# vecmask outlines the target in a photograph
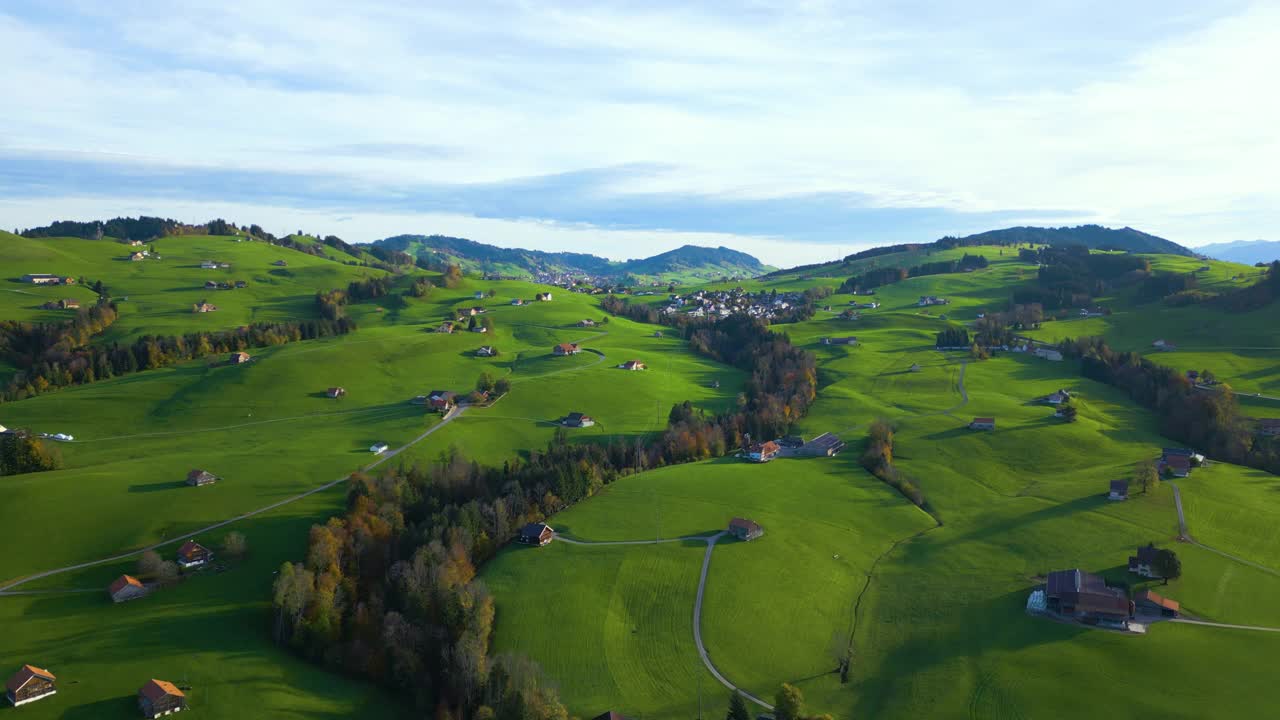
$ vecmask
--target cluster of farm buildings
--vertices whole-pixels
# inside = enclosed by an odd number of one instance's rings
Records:
[[[691,317],[727,317],[734,314],[745,314],[751,317],[771,320],[803,303],[803,294],[795,292],[779,293],[775,291],[752,293],[739,287],[731,290],[701,290],[685,295],[671,294],[660,312],[667,315],[673,315],[682,312]]]
[[[28,664],[23,666],[6,682],[6,697],[15,708],[50,697],[57,693],[57,677],[48,670]],[[163,717],[187,709],[187,699],[184,691],[170,681],[150,679],[137,692],[137,706],[143,717],[149,719]]]

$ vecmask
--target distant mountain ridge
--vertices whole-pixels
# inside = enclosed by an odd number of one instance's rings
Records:
[[[962,244],[1008,244],[1029,243],[1060,245],[1084,245],[1092,249],[1117,250],[1138,253],[1172,254],[1186,256],[1196,256],[1193,250],[1166,239],[1128,227],[1117,229],[1096,225],[1080,225],[1082,226],[1050,228],[1021,226],[983,232],[958,238]]]
[[[1254,240],[1252,241],[1238,241],[1222,243],[1216,243],[1195,248],[1197,252],[1212,258],[1224,261],[1253,265],[1260,262],[1269,263],[1280,259],[1280,241]]]
[[[627,275],[655,277],[701,275],[755,276],[774,270],[749,254],[723,247],[716,248],[687,245],[646,258],[617,261],[586,253],[552,252],[515,248],[503,248],[463,238],[438,235],[398,235],[375,241],[372,245],[408,253],[416,257],[442,263],[457,263],[466,271],[516,275],[562,274],[619,277]]]

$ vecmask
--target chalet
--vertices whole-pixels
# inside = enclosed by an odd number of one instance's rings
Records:
[[[75,299],[63,299],[56,301],[52,301],[43,305],[44,309],[78,309],[82,306],[79,301]]]
[[[1050,572],[1045,592],[1047,609],[1058,614],[1090,622],[1104,621],[1125,622],[1133,615],[1133,607],[1124,590],[1107,586],[1101,577],[1078,569]]]
[[[574,343],[560,343],[553,348],[553,354],[556,356],[566,356],[578,354],[580,351],[578,344]]]
[[[463,318],[465,318],[477,315],[477,308],[471,307],[473,308],[464,308],[458,311],[458,315]]]
[[[1184,478],[1189,477],[1191,470],[1191,457],[1183,455],[1165,455],[1158,464],[1158,467],[1161,472],[1177,478]]]
[[[554,537],[554,532],[551,527],[543,523],[529,523],[521,528],[518,538],[518,542],[528,545],[539,546],[544,546],[550,543]]]
[[[751,520],[735,517],[730,522],[728,526],[728,533],[732,535],[739,540],[748,541],[758,538],[763,535],[763,528],[757,523]]]
[[[331,387],[326,390],[326,396],[329,398],[335,399],[343,397],[348,393],[343,387]]]
[[[30,665],[24,665],[6,683],[7,697],[12,706],[18,707],[47,697],[56,694],[56,677],[47,670]]]
[[[1129,484],[1127,480],[1114,480],[1110,482],[1108,500],[1117,501],[1127,500],[1128,496],[1128,486]]]
[[[130,254],[129,259],[131,262],[135,262],[145,260],[147,254],[143,252],[139,251],[140,252],[134,252]]]
[[[193,469],[188,474],[185,481],[187,485],[197,487],[214,484],[220,479],[217,476],[205,470],[199,469]]]
[[[476,350],[476,357],[492,357],[497,355],[496,349],[492,346],[483,346]]]
[[[474,307],[470,308],[470,314],[474,316],[474,315],[487,314],[487,309],[483,307],[479,306]]]
[[[428,403],[431,408],[437,410],[447,411],[453,408],[456,404],[456,393],[445,390],[433,390],[428,395]]]
[[[754,462],[761,463],[768,462],[775,458],[781,449],[777,442],[771,441],[766,441],[762,443],[755,443],[749,446],[747,455],[748,459]]]
[[[248,363],[251,359],[251,354],[241,351],[231,353],[229,360],[230,364],[241,364]]]
[[[841,338],[826,337],[822,338],[821,343],[825,345],[857,345],[858,341],[857,337],[852,336],[848,337],[839,337]]]
[[[1280,436],[1280,419],[1265,418],[1257,420],[1257,433],[1264,436],[1273,437]]]
[[[177,553],[177,562],[180,567],[185,570],[202,566],[213,559],[213,552],[193,540],[189,539],[180,547]]]
[[[1136,555],[1128,557],[1128,571],[1145,578],[1158,578],[1162,577],[1154,568],[1158,551],[1153,545],[1149,545],[1137,548]]]
[[[211,280],[204,282],[204,289],[218,289],[219,285],[216,281]]]
[[[147,593],[147,588],[137,579],[127,574],[121,576],[111,583],[108,589],[109,594],[115,604],[144,597]]]
[[[206,302],[194,304],[193,307],[193,313],[203,313],[214,312],[218,310],[217,306]]]
[[[577,327],[594,327],[596,324],[594,320],[588,319],[583,319],[577,323]]]
[[[283,267],[287,266],[287,261],[282,259],[277,260],[273,261],[272,266]]]
[[[542,302],[548,302],[552,300],[552,292],[536,293],[535,296],[535,300]]]
[[[648,367],[643,362],[636,360],[629,360],[617,366],[622,369],[632,371],[644,370]]]
[[[990,431],[995,430],[996,424],[995,418],[991,417],[975,417],[972,422],[967,427],[972,430],[986,430]]]
[[[208,260],[201,262],[200,269],[218,269],[223,266],[223,264],[215,261]]]
[[[446,321],[436,328],[436,332],[439,333],[451,334],[454,330],[454,323],[450,321]]]
[[[949,299],[933,296],[920,296],[917,304],[921,307],[936,305],[942,305],[949,304]]]
[[[1061,389],[1043,398],[1045,403],[1052,405],[1060,405],[1071,400],[1071,395],[1069,391],[1065,389]]]
[[[380,454],[387,451],[389,449],[389,445],[384,442],[377,442],[370,447],[370,452],[376,454]]]
[[[1064,359],[1062,353],[1056,349],[1044,347],[1039,347],[1034,350],[1034,356],[1056,362],[1062,361]]]
[[[33,273],[22,276],[21,280],[25,283],[40,285],[61,284],[63,279],[59,276],[45,273]]]
[[[526,303],[526,301],[522,299],[514,299],[510,301],[510,305],[515,306],[524,306]]]
[[[593,418],[582,413],[574,412],[569,414],[561,421],[564,426],[584,428],[594,426],[595,422]]]
[[[1135,609],[1149,615],[1156,615],[1167,618],[1177,618],[1180,613],[1180,604],[1176,601],[1162,596],[1148,589],[1137,591],[1134,597]]]
[[[152,719],[183,711],[187,708],[187,702],[185,694],[171,682],[162,680],[152,679],[138,690],[138,705],[145,719]]]

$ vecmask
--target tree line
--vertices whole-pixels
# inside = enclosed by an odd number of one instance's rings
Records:
[[[146,335],[129,344],[94,345],[91,340],[115,323],[118,316],[117,306],[107,300],[80,310],[73,319],[63,323],[36,323],[0,320],[0,355],[19,369],[0,395],[1,400],[13,401],[35,396],[67,386],[84,384],[207,356],[347,333],[356,330],[355,322],[347,318],[257,323],[232,330],[167,336]]]
[[[494,605],[491,593],[476,577],[476,568],[494,556],[527,522],[540,521],[625,476],[652,468],[726,454],[739,448],[747,437],[775,437],[802,416],[813,399],[816,382],[813,358],[758,320],[735,316],[691,333],[694,350],[748,371],[751,376],[735,410],[709,417],[686,402],[672,407],[667,428],[656,437],[570,444],[562,429],[544,449],[505,461],[500,467],[483,465],[451,449],[432,464],[387,472],[377,477],[356,473],[349,481],[346,513],[312,528],[305,562],[283,565],[274,586],[276,640],[312,660],[399,690],[441,718],[561,719],[568,714],[535,665],[524,657],[490,655]]]
[[[62,458],[57,448],[48,446],[39,438],[34,436],[28,431],[12,429],[8,432],[0,433],[0,476],[13,475],[58,469],[62,467]]]
[[[1240,413],[1235,396],[1227,384],[1218,384],[1210,390],[1198,390],[1183,373],[1145,358],[1135,352],[1115,352],[1101,338],[1088,337],[1062,341],[1060,348],[1064,355],[1079,358],[1081,375],[1124,390],[1137,403],[1155,411],[1160,421],[1160,433],[1217,459],[1280,474],[1280,439],[1256,435],[1248,420]]]
[[[965,254],[960,260],[930,262],[908,268],[892,267],[871,269],[859,275],[855,275],[845,280],[838,289],[837,293],[853,293],[872,289],[902,281],[909,278],[969,271],[986,267],[990,264],[985,256]]]
[[[895,489],[914,504],[929,513],[940,524],[941,522],[930,506],[921,488],[893,465],[894,437],[894,428],[887,420],[877,419],[871,423],[868,429],[867,445],[860,459],[860,464],[874,476]]]

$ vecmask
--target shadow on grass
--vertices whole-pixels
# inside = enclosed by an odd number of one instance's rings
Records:
[[[166,482],[159,482],[131,484],[127,490],[131,493],[145,493],[179,489],[187,484],[183,481],[168,481]]]

